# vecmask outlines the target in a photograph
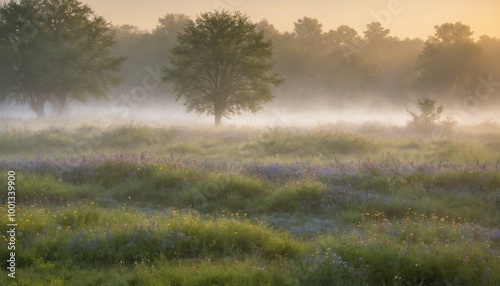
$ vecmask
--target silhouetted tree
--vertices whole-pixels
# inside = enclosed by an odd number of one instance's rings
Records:
[[[154,33],[162,34],[167,36],[175,40],[178,34],[182,32],[185,26],[185,24],[189,22],[190,17],[184,14],[170,14],[170,13],[158,19],[159,24],[158,25],[153,32]]]
[[[189,21],[183,33],[178,35],[178,43],[172,50],[171,64],[164,69],[164,81],[172,82],[175,90],[177,99],[184,97],[186,110],[215,115],[215,124],[220,125],[222,117],[240,113],[244,111],[256,112],[260,110],[263,104],[274,99],[269,84],[277,86],[283,81],[277,75],[271,71],[274,65],[272,58],[272,42],[264,39],[262,31],[258,31],[256,25],[251,22],[248,17],[237,12],[232,14],[224,10],[202,14],[194,21]]]
[[[327,34],[327,42],[332,45],[335,49],[340,47],[344,44],[348,44],[353,46],[360,45],[362,41],[362,39],[358,34],[356,30],[346,25],[341,25],[334,30],[330,30]]]
[[[372,22],[366,26],[363,39],[364,44],[359,54],[366,63],[376,66],[378,70],[377,77],[378,85],[370,85],[370,90],[373,95],[386,100],[393,102],[398,99],[402,99],[401,95],[405,93],[409,86],[408,82],[414,74],[415,63],[423,48],[423,42],[418,40],[400,39],[391,35],[391,31],[383,26],[378,22]]]
[[[306,17],[303,18],[294,23],[294,34],[302,48],[302,49],[308,53],[311,53],[315,51],[321,46],[323,42],[323,38],[322,25],[317,19]]]
[[[334,30],[329,31],[327,36],[329,44],[333,50],[330,54],[327,62],[331,65],[328,73],[329,77],[329,85],[332,90],[336,91],[336,97],[343,95],[347,97],[344,100],[357,92],[361,92],[366,90],[378,82],[379,71],[379,67],[364,55],[364,47],[363,39],[358,35],[357,31],[345,25],[343,25]],[[345,53],[344,44],[349,44],[354,50],[347,54]],[[362,45],[362,49],[353,45]]]
[[[115,49],[115,53],[128,57],[123,64],[121,70],[125,79],[124,84],[120,85],[118,93],[127,93],[137,87],[143,85],[144,77],[148,73],[147,69],[157,71],[158,66],[162,67],[168,64],[170,55],[171,48],[177,44],[177,36],[179,32],[182,32],[185,25],[189,20],[189,16],[182,14],[168,14],[158,19],[158,24],[153,31],[140,31],[135,27],[128,25],[115,27],[117,44]],[[166,86],[159,86],[157,89],[148,91],[151,98],[166,92],[171,92]]]
[[[326,56],[329,52],[325,44],[325,38],[322,29],[322,25],[317,19],[306,17],[303,18],[294,23],[294,28],[293,35],[299,48],[297,57],[301,59],[303,68],[296,71],[302,72],[300,75],[302,79],[297,83],[305,87],[305,92],[310,96],[315,96],[321,93],[324,89],[327,78],[326,73],[328,69],[328,65],[325,60]]]
[[[463,89],[466,95],[470,95],[473,91],[473,82],[478,73],[477,61],[481,51],[472,38],[473,33],[469,27],[458,22],[456,23],[447,23],[440,26],[435,26],[436,31],[434,35],[429,37],[425,44],[424,50],[418,58],[417,67],[417,79],[416,83],[419,88],[423,90],[446,90],[454,87],[456,88]]]
[[[372,22],[366,26],[366,30],[363,32],[365,40],[370,42],[374,42],[378,41],[383,40],[389,37],[390,31],[390,30],[385,28],[378,22]]]

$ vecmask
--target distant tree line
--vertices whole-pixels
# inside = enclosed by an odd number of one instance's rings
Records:
[[[378,22],[369,23],[361,34],[347,25],[342,25],[333,30],[325,31],[317,19],[305,17],[294,22],[294,31],[280,32],[265,19],[255,24],[273,44],[273,52],[276,63],[274,70],[285,80],[275,91],[275,103],[293,108],[306,108],[320,104],[332,107],[341,107],[352,102],[365,101],[372,103],[394,103],[404,105],[408,103],[409,98],[430,96],[442,102],[461,104],[468,98],[473,99],[478,96],[489,97],[491,105],[500,103],[500,99],[493,96],[493,87],[500,90],[495,84],[500,81],[500,39],[487,36],[482,36],[476,40],[470,27],[461,23],[446,23],[435,27],[435,33],[426,40],[395,37]],[[171,49],[177,42],[176,35],[189,20],[188,16],[181,14],[168,14],[159,20],[158,26],[151,32],[139,30],[135,27],[127,25],[114,28],[118,33],[116,53],[129,57],[123,67],[126,89],[142,81],[143,70],[136,68],[155,64],[168,65],[171,54]],[[167,87],[157,94],[162,96],[169,91]]]
[[[256,40],[262,32],[261,43],[270,42],[271,54],[264,55],[275,64],[266,66],[277,76],[268,82],[273,85],[274,102],[281,106],[306,109],[316,105],[339,107],[356,102],[405,104],[408,98],[430,96],[442,102],[461,104],[488,99],[493,104],[498,104],[500,100],[492,94],[499,88],[496,82],[500,82],[500,39],[484,36],[474,39],[471,27],[458,22],[435,26],[435,33],[425,40],[395,37],[378,22],[368,23],[362,34],[345,24],[327,32],[317,19],[305,17],[295,21],[293,31],[280,32],[266,20],[248,24]],[[44,117],[44,104],[53,104],[56,114],[63,114],[69,101],[85,101],[95,97],[105,97],[110,93],[122,93],[144,84],[145,68],[158,66],[163,70],[171,72],[162,79],[171,81],[174,76],[172,66],[182,52],[179,47],[183,45],[187,50],[188,40],[177,36],[185,35],[195,22],[183,14],[167,14],[159,19],[157,27],[151,31],[145,31],[131,25],[113,26],[103,18],[96,16],[90,7],[76,0],[21,0],[4,3],[0,9],[0,100],[28,105],[40,117]],[[160,85],[149,97],[151,101],[162,101],[180,94],[180,86],[173,84]],[[243,110],[255,112],[260,108],[242,104]],[[268,96],[260,105],[273,99]],[[197,110],[192,104],[190,109]],[[241,15],[240,19],[249,19]]]

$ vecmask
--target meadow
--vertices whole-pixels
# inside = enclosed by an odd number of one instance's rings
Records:
[[[98,122],[73,125],[58,123],[48,125],[26,124],[5,120],[0,125],[0,212],[7,214],[7,172],[16,172],[16,279],[8,278],[8,216],[2,214],[0,252],[3,263],[0,279],[2,285],[500,285],[500,127],[492,122],[443,130],[416,130],[409,127],[391,126],[376,123],[323,125],[312,127],[235,127],[177,126],[132,123],[103,125]]]

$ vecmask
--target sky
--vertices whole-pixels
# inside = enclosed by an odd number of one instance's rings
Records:
[[[391,31],[391,35],[403,38],[417,38],[425,39],[434,33],[434,26],[446,23],[460,21],[465,24],[471,26],[476,38],[484,34],[500,38],[500,0],[346,0],[266,0],[153,0],[79,0],[90,5],[98,15],[103,16],[115,25],[130,24],[145,30],[155,29],[159,18],[169,13],[184,13],[194,18],[200,13],[217,9],[237,10],[248,15],[254,22],[265,18],[280,31],[292,31],[294,22],[305,16],[318,19],[323,25],[324,32],[336,28],[340,25],[349,25],[362,33],[367,23],[378,21]],[[9,1],[0,0],[0,3]]]
[[[387,28],[391,30],[393,36],[425,39],[434,32],[434,26],[449,22],[461,22],[472,27],[475,38],[485,34],[492,36],[500,37],[500,1],[496,0],[352,0],[276,0],[272,1],[256,0],[188,0],[184,1],[174,0],[83,0],[82,2],[89,4],[99,16],[103,16],[109,21],[116,25],[129,24],[148,30],[153,29],[158,24],[158,19],[168,13],[183,13],[195,17],[200,13],[222,8],[241,11],[246,14],[255,22],[265,18],[280,31],[293,31],[293,23],[304,16],[316,18],[323,24],[324,31],[334,29],[340,25],[346,24],[361,32],[367,24],[373,21],[379,21]]]

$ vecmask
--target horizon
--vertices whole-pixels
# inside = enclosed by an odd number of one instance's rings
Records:
[[[170,0],[157,5],[151,4],[156,0],[146,0],[139,5],[126,0],[119,7],[114,4],[116,0],[110,0],[98,3],[94,0],[86,0],[85,2],[93,8],[96,14],[104,17],[115,25],[126,24],[152,29],[156,23],[158,18],[169,13],[184,13],[194,18],[193,14],[216,8],[228,7],[248,15],[253,22],[263,18],[283,32],[283,25],[289,25],[305,16],[316,18],[323,26],[323,33],[335,28],[317,15],[334,10],[350,11],[341,16],[369,23],[377,18],[386,28],[391,30],[391,35],[403,39],[407,37],[422,38],[417,35],[417,28],[412,31],[416,34],[403,36],[397,34],[394,30],[411,24],[412,18],[419,15],[416,11],[429,4],[428,0],[416,2],[407,0],[403,1],[393,0],[379,1],[354,8],[353,2],[342,1],[326,4],[323,10],[315,6],[307,5],[300,1],[293,1],[286,8],[294,13],[275,13],[275,17],[261,17],[265,13],[270,13],[274,10],[283,8],[283,1],[276,2],[266,10],[258,0],[253,2],[237,0],[192,1],[191,5],[184,3],[177,3],[167,8]],[[370,58],[373,63],[386,69],[384,76],[385,85],[378,89],[373,86],[368,91],[374,99],[368,103],[368,109],[352,111],[352,107],[359,107],[357,101],[350,105],[346,103],[353,101],[348,91],[339,91],[324,83],[325,90],[320,92],[301,89],[308,84],[307,79],[301,82],[305,86],[293,85],[275,92],[279,100],[264,105],[267,111],[258,111],[266,122],[277,116],[285,117],[287,121],[303,116],[292,111],[278,109],[287,107],[293,109],[297,107],[303,111],[309,109],[309,112],[325,105],[332,106],[332,110],[327,110],[322,114],[314,113],[314,119],[307,122],[344,120],[357,122],[359,118],[394,122],[405,124],[406,120],[403,108],[415,103],[416,96],[403,84],[410,77],[399,71],[395,72],[395,67],[391,62],[395,62],[409,74],[413,74],[413,66],[420,51],[410,45],[398,47],[399,53],[391,54],[391,48],[387,46],[381,49],[382,59]],[[498,35],[476,29],[478,25],[485,22],[489,17],[477,17],[478,13],[491,1],[484,0],[478,5],[465,5],[464,0],[459,0],[454,6],[454,12],[444,16],[442,12],[451,0],[444,0],[433,5],[425,19],[428,23],[452,22],[459,21],[471,27],[476,38],[484,34],[494,37]],[[120,71],[126,78],[123,84],[110,89],[107,94],[109,100],[124,94],[130,95],[134,84],[140,84],[142,78],[135,71],[137,62],[141,71],[145,66],[158,63],[167,58],[167,53],[152,51],[152,55],[146,55],[141,48],[133,46],[129,48],[126,40],[119,55],[131,57],[129,66],[122,66]],[[445,94],[435,94],[439,104],[445,103],[446,111],[458,116],[461,122],[477,121],[492,119],[499,120],[496,112],[484,112],[490,108],[497,108],[493,101],[481,104],[481,112],[475,111],[486,97],[476,97],[476,102],[464,101],[470,97],[459,93],[462,98],[451,97]],[[475,90],[483,91],[485,86],[492,96],[497,90],[499,76],[496,65],[489,67],[493,70],[484,70],[476,77],[477,85]],[[34,116],[30,111],[29,106],[17,106],[13,109],[13,102],[3,102],[0,111],[3,115],[16,116],[23,114],[28,117]],[[295,99],[284,99],[302,93],[316,96],[310,106],[306,107]],[[74,106],[78,115],[91,111],[95,113],[97,104],[88,108],[77,101]],[[338,100],[347,111],[340,116],[333,116],[329,113],[338,107],[331,100]],[[470,7],[469,12],[476,20],[475,24],[460,18],[460,11],[464,12],[466,7]],[[493,62],[499,59],[497,49],[491,48],[488,55]],[[176,111],[185,109],[180,102],[167,102]],[[161,92],[173,96],[164,84],[164,89],[152,95],[153,99],[157,98]],[[195,121],[201,120],[199,116],[191,114],[183,118]],[[362,33],[360,25],[342,22]],[[292,76],[288,80],[301,73],[288,72],[282,69],[280,73]],[[102,104],[109,109],[111,100]],[[475,115],[462,114],[464,110]],[[281,57],[281,61],[286,62],[288,58]],[[341,24],[342,18],[334,18]],[[244,120],[233,120],[231,122],[244,122]],[[311,10],[319,14],[310,15]],[[127,17],[131,12],[135,17]],[[388,111],[395,111],[395,113],[389,115]],[[373,112],[366,112],[373,107]],[[367,58],[374,57],[368,53]],[[192,5],[193,1],[200,5]],[[434,18],[438,14],[439,21]],[[360,15],[364,19],[355,18]],[[143,20],[142,26],[138,21]],[[361,99],[365,95],[358,95]],[[500,2],[494,4],[500,6]],[[256,122],[255,118],[250,121]],[[148,12],[152,8],[156,9]],[[433,29],[433,25],[428,25]],[[354,92],[355,88],[349,92]]]
[[[473,3],[465,0],[444,0],[437,3],[430,0],[417,1],[409,0],[378,0],[365,3],[341,1],[331,2],[323,0],[317,0],[313,2],[297,1],[276,1],[271,5],[262,1],[225,0],[178,2],[168,1],[146,0],[140,2],[130,1],[109,0],[105,1],[87,0],[82,2],[90,5],[96,14],[104,17],[114,25],[131,24],[142,30],[151,30],[155,28],[159,18],[169,13],[180,13],[188,15],[193,19],[201,13],[218,9],[224,9],[242,12],[255,22],[265,19],[281,32],[292,32],[294,22],[304,17],[316,18],[323,26],[324,33],[341,25],[348,25],[359,32],[363,31],[366,25],[372,22],[379,22],[386,28],[391,29],[391,35],[401,38],[419,38],[425,40],[429,36],[434,34],[434,26],[449,23],[461,22],[472,27],[476,39],[483,35],[488,35],[492,37],[500,37],[500,32],[497,27],[500,22],[495,11],[500,11],[500,2],[489,0],[477,1]]]
[[[500,38],[500,20],[497,16],[497,11],[500,11],[500,2],[493,0],[480,0],[473,3],[466,0],[442,0],[438,2],[430,0],[415,1],[411,0],[375,0],[368,3],[357,1],[335,1],[317,0],[310,2],[296,0],[292,1],[277,0],[270,4],[260,0],[249,1],[241,0],[193,0],[188,2],[149,0],[144,0],[140,2],[132,1],[108,0],[104,1],[90,0],[79,1],[89,5],[98,16],[102,16],[112,24],[118,26],[126,24],[135,26],[142,30],[151,31],[157,26],[159,18],[171,13],[186,14],[193,19],[201,13],[222,9],[233,11],[239,11],[246,15],[254,22],[265,19],[281,32],[293,32],[294,22],[305,17],[316,18],[323,26],[324,33],[341,25],[348,25],[361,33],[370,22],[378,22],[391,31],[391,35],[402,39],[409,38],[418,38],[425,40],[434,33],[434,26],[443,24],[460,22],[471,27],[475,40],[484,35]],[[9,0],[0,0],[1,5]]]

